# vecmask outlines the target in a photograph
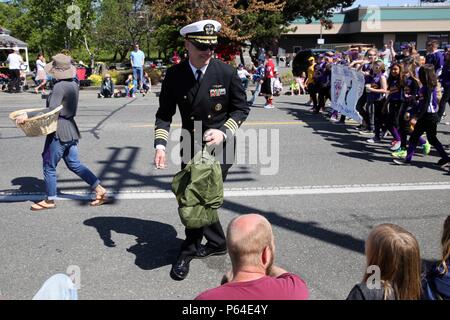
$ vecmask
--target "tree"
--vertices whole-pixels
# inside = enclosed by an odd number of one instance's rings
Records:
[[[161,27],[163,31],[169,31],[168,38],[165,42],[166,47],[170,44],[174,49],[180,45],[179,30],[185,25],[203,19],[213,19],[218,21],[223,25],[220,34],[220,42],[237,50],[247,42],[255,38],[280,36],[282,29],[282,17],[281,12],[285,2],[278,0],[268,2],[253,0],[246,1],[238,0],[202,0],[198,1],[186,0],[177,1],[172,0],[150,2],[154,13],[157,24],[156,34],[164,34],[158,31]],[[174,26],[174,28],[167,28],[168,25]]]
[[[303,17],[309,24],[313,18],[319,20],[325,18],[329,18],[334,14],[334,9],[339,8],[345,8],[351,6],[354,2],[354,0],[286,0],[285,6],[283,10],[283,17],[286,23],[291,22],[297,18]]]
[[[99,13],[99,18],[97,22],[96,31],[97,44],[101,47],[115,53],[113,60],[116,60],[118,53],[121,60],[125,59],[133,44],[140,42],[143,38],[151,29],[149,13],[149,9],[143,1],[135,0],[124,0],[120,1],[114,0],[102,0],[100,4]]]
[[[13,34],[28,43],[31,50],[36,52],[39,51],[50,55],[60,51],[62,48],[74,48],[79,46],[83,43],[85,35],[89,33],[92,27],[92,22],[94,18],[93,3],[96,1],[86,0],[48,0],[44,1],[38,0],[13,0],[6,4],[1,4],[2,11],[1,16],[5,9],[7,18],[1,22],[6,21],[5,26],[11,30]],[[71,24],[71,17],[75,14],[81,17],[75,24]],[[68,10],[71,5],[76,5],[77,7],[75,11]]]

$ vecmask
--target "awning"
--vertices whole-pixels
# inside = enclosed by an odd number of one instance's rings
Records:
[[[27,48],[27,43],[24,42],[18,39],[13,37],[10,35],[10,31],[4,28],[0,27],[0,49],[10,49],[14,47],[18,47],[19,49],[23,49]]]
[[[8,30],[2,27],[0,27],[0,50],[9,50],[15,47],[17,47],[20,51],[20,49],[25,50],[25,61],[27,68],[26,67],[26,72],[30,72],[29,64],[28,49],[27,43],[24,42],[11,36],[11,32]]]

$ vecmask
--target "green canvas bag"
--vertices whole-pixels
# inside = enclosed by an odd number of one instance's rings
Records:
[[[172,191],[175,195],[179,206],[178,211],[181,220],[184,226],[189,229],[198,228],[213,224],[219,220],[217,210],[223,205],[223,185],[221,167],[219,162],[205,148],[198,152],[194,157],[186,166],[186,167],[175,175],[172,182]]]

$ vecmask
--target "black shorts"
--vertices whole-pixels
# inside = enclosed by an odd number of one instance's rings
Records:
[[[266,96],[271,96],[273,95],[272,78],[265,78],[264,82],[262,83],[261,90],[261,94],[265,95]]]

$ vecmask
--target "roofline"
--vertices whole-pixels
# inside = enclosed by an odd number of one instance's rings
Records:
[[[431,5],[425,5],[421,6],[415,5],[395,6],[375,6],[377,5],[369,6],[359,6],[352,8],[348,8],[350,9],[343,8],[342,13],[344,13],[356,10],[365,9],[370,9],[376,7],[380,9],[435,9],[450,8],[450,2],[440,4],[438,3]],[[339,14],[341,12],[335,12]]]

